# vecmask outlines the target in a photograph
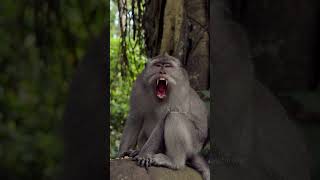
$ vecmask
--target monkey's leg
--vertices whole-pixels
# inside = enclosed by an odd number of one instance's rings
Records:
[[[164,166],[173,169],[179,169],[184,167],[186,162],[187,153],[193,151],[192,145],[192,141],[189,129],[190,127],[189,121],[185,115],[177,113],[170,113],[165,122],[164,128],[164,138],[166,149],[166,154],[158,154],[154,155],[152,161],[152,165],[160,166]]]
[[[153,130],[150,136],[147,141],[143,146],[139,154],[142,154],[153,153],[153,154],[159,150],[161,145],[163,142],[164,124],[164,120],[160,120],[162,121],[159,121]]]
[[[166,155],[161,153],[159,153],[154,155],[153,156],[151,162],[152,165],[156,166],[160,166],[165,167],[176,170],[181,169],[179,168],[184,167],[184,162],[183,164],[181,160],[179,165]]]
[[[206,161],[201,155],[197,154],[196,154],[192,156],[191,157],[188,161],[188,165],[189,165],[201,173],[204,180],[210,180],[210,170],[208,165]]]
[[[142,124],[142,117],[137,114],[139,113],[133,112],[132,109],[128,116],[123,133],[121,139],[120,144],[118,157],[120,157],[120,158],[128,155],[131,157],[137,153],[134,152],[138,152],[135,148],[137,141],[139,132],[140,132]]]
[[[141,149],[141,150],[138,155],[137,154],[134,158],[134,160],[136,160],[138,165],[141,166],[149,167],[151,165],[152,161],[152,155],[159,151],[163,145],[164,143],[164,139],[163,135],[164,131],[164,125],[165,117],[164,119],[159,121],[156,126],[153,130],[150,136],[147,141]]]

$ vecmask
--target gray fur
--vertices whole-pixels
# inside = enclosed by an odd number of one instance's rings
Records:
[[[155,57],[149,60],[143,72],[138,76],[133,88],[130,100],[130,110],[121,141],[120,146],[119,156],[122,157],[126,155],[133,157],[140,166],[162,166],[174,169],[179,169],[184,167],[186,163],[201,172],[205,180],[210,180],[210,174],[208,166],[206,162],[198,153],[202,148],[208,136],[208,131],[207,122],[208,112],[204,103],[190,86],[187,72],[182,68],[179,60],[166,54]],[[165,77],[168,82],[167,96],[160,100],[155,94],[155,85],[160,76]]]

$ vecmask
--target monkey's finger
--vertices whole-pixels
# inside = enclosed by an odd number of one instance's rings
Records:
[[[123,158],[123,157],[131,155],[130,154],[130,152],[126,151],[122,153],[119,155],[119,158]]]
[[[137,160],[137,162],[136,162],[139,167],[141,163],[141,160]]]
[[[149,161],[150,165],[150,167],[153,163],[153,159],[151,157]]]
[[[142,166],[142,160],[144,159],[138,159],[138,161],[137,162],[139,166]]]
[[[131,152],[129,156],[132,157],[134,157],[138,155],[139,153],[139,151],[137,150],[135,150]]]
[[[139,156],[136,156],[132,159],[135,161],[137,161],[141,159]]]
[[[150,166],[149,159],[146,159],[145,166],[145,167],[149,167]]]
[[[147,166],[147,159],[144,159],[144,161],[143,166]]]
[[[140,166],[144,167],[145,165],[145,160],[143,158],[140,162]]]
[[[150,165],[151,167],[153,163],[153,159],[151,158],[150,158]]]
[[[148,159],[145,159],[145,163],[144,166],[147,167],[148,165]]]
[[[145,167],[148,172],[149,168],[150,167],[151,167],[150,159],[148,159]]]
[[[136,161],[138,160],[138,156],[136,156],[132,158],[135,162]]]

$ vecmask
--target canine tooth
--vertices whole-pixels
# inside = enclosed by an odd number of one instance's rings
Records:
[[[166,87],[168,85],[168,81],[166,79]]]
[[[159,82],[159,81],[158,79],[157,82],[157,86]]]

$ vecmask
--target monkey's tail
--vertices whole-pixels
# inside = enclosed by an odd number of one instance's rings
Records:
[[[197,154],[193,155],[187,162],[187,166],[188,165],[197,170],[202,175],[203,179],[204,180],[210,180],[210,171],[209,166],[205,159],[199,154]]]

